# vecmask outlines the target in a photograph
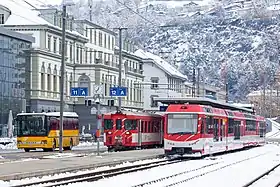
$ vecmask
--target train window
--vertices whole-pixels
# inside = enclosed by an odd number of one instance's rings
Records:
[[[141,132],[144,132],[144,121],[141,121]]]
[[[213,132],[214,136],[214,140],[217,141],[219,140],[219,120],[218,119],[214,119],[214,131]]]
[[[241,121],[239,121],[235,120],[234,123],[234,140],[239,140],[240,138],[241,133],[240,135],[240,133]]]
[[[205,132],[204,127],[205,129],[205,118],[201,118],[201,134],[204,134]]]
[[[266,129],[266,123],[264,122],[259,122],[259,131],[260,137],[265,137]]]
[[[234,132],[233,128],[234,130],[234,119],[229,118],[228,125],[228,134],[229,134]]]
[[[246,120],[246,131],[256,131],[256,121],[252,120]]]
[[[209,115],[206,119],[206,133],[209,134],[213,134],[214,131],[213,130],[214,127],[213,122],[213,118],[210,116]]]
[[[121,119],[117,119],[116,122],[116,130],[121,130],[122,128],[122,120]]]
[[[137,128],[137,120],[125,120],[124,124],[125,122],[125,129],[128,130],[136,130]]]
[[[113,120],[111,119],[104,119],[104,130],[109,130],[113,129]]]

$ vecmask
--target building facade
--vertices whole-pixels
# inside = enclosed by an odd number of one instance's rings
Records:
[[[31,48],[32,44],[35,40],[33,37],[14,32],[1,27],[0,28],[0,86],[0,123],[1,127],[5,126],[8,122],[9,112],[11,109],[14,117],[17,113],[28,111],[30,110],[27,103],[30,101],[29,92],[29,85],[30,85],[28,77],[29,72],[27,68],[30,62],[30,57],[28,52]],[[2,128],[0,128],[0,134],[2,134]]]
[[[144,110],[150,110],[154,111],[159,110],[160,104],[153,99],[156,97],[184,97],[185,91],[184,83],[187,79],[187,77],[181,73],[174,67],[170,64],[158,56],[145,51],[140,49],[135,52],[135,54],[143,59],[143,63],[144,81],[140,86],[141,90],[143,90],[144,98]]]
[[[195,86],[194,92],[195,92],[194,96],[197,97],[207,97],[212,99],[226,102],[226,91],[220,88],[213,86],[202,83],[200,83],[199,85],[199,89],[197,83]],[[185,82],[185,96],[188,97],[192,97],[193,95],[193,83],[187,82]]]

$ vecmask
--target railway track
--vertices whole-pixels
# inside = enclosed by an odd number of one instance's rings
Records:
[[[176,177],[179,177],[187,174],[191,174],[195,172],[200,170],[204,170],[208,168],[213,167],[222,163],[223,163],[223,161],[221,162],[217,162],[210,164],[194,169],[178,173],[174,174],[164,177],[160,178],[150,181],[145,182],[140,184],[135,185],[132,187],[139,187],[143,186],[150,185],[161,182],[165,180],[170,180],[174,181]],[[203,176],[220,170],[246,161],[262,156],[267,154],[269,153],[264,153],[262,154],[237,161],[226,165],[221,166],[211,170],[197,174],[191,175],[193,176],[188,177],[183,180],[177,181],[173,183],[166,185],[164,186],[166,187],[177,186],[175,185],[181,184],[193,179],[198,178]]]
[[[166,165],[172,164],[184,161],[187,161],[188,159],[184,160],[178,159],[174,159],[170,160],[167,160],[157,161],[149,163],[135,165],[131,166],[127,166],[109,169],[108,170],[98,171],[89,172],[84,174],[73,175],[65,177],[58,178],[46,180],[42,180],[40,181],[22,184],[17,185],[13,185],[10,187],[23,187],[40,185],[40,187],[51,187],[55,186],[66,185],[71,183],[86,182],[91,182],[99,180],[106,177],[110,177],[122,174],[145,170],[156,167]]]
[[[269,176],[272,172],[280,167],[280,163],[278,164],[277,164],[265,172],[249,182],[242,187],[248,187],[252,186],[257,182],[261,180],[267,176]],[[280,181],[274,186],[276,187],[280,187]]]

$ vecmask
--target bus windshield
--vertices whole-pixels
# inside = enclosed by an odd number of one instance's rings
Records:
[[[17,116],[16,122],[17,122],[18,133],[17,136],[46,136],[48,131],[47,128],[47,126],[45,122],[45,116],[41,115],[42,116],[35,116],[29,115],[23,116],[25,115],[19,115],[21,116]]]

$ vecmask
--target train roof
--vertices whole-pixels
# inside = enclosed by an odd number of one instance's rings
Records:
[[[148,116],[161,117],[161,115],[153,113],[151,113],[140,111],[132,111],[122,110],[120,111],[114,111],[107,113],[103,114],[105,115],[120,114],[130,115],[143,116]]]
[[[30,115],[44,115],[49,116],[58,117],[60,116],[60,112],[45,112],[41,113],[21,113],[17,114],[17,116]],[[63,112],[63,116],[66,117],[79,117],[77,113],[75,112]]]
[[[178,97],[169,98],[163,97],[155,97],[154,100],[160,102],[164,104],[187,104],[185,103],[191,104],[195,104],[211,106],[217,108],[239,111],[250,113],[254,113],[254,111],[252,109],[244,108],[230,104],[214,100],[207,98],[200,98]]]

